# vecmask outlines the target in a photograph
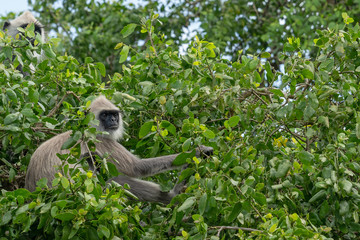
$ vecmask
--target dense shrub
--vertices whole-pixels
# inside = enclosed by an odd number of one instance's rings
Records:
[[[221,57],[220,51],[214,43],[195,38],[184,54],[179,54],[178,47],[156,30],[157,14],[138,23],[125,26],[121,32],[124,38],[140,31],[147,34],[150,39],[142,50],[137,50],[126,44],[120,42],[113,51],[118,53],[122,71],[107,76],[104,65],[89,58],[78,60],[68,54],[62,55],[53,50],[59,42],[56,38],[35,47],[25,46],[22,40],[11,40],[1,31],[0,74],[1,93],[0,102],[1,173],[2,194],[0,198],[0,236],[12,239],[24,238],[102,239],[107,238],[140,239],[228,239],[234,237],[242,239],[349,239],[359,237],[359,175],[360,171],[359,156],[360,123],[359,86],[360,63],[359,52],[359,26],[351,23],[352,19],[343,13],[344,24],[318,32],[314,44],[317,53],[315,58],[309,58],[307,48],[303,49],[299,38],[289,37],[280,58],[284,65],[284,72],[274,70],[267,60],[271,55],[266,52],[256,55],[245,55],[239,52],[237,61],[232,62]],[[200,144],[214,147],[214,155],[208,159],[179,159],[189,163],[190,167],[181,173],[180,178],[188,180],[187,190],[167,206],[129,201],[126,190],[119,186],[104,187],[104,179],[109,173],[105,170],[99,179],[90,172],[69,171],[65,161],[73,161],[76,154],[64,156],[64,172],[53,181],[54,188],[46,189],[44,180],[38,184],[40,188],[33,194],[23,189],[23,176],[31,155],[39,144],[55,134],[68,130],[77,131],[81,137],[93,139],[93,130],[86,127],[89,120],[85,114],[89,98],[102,93],[119,106],[123,113],[127,128],[123,145],[142,157],[148,157],[190,150]],[[177,177],[176,173],[163,173],[151,179],[161,183],[164,190],[171,189]],[[32,62],[36,70],[24,77],[15,69],[19,63],[27,67]],[[45,59],[38,64],[31,51],[45,54]],[[105,159],[102,168],[108,168]]]

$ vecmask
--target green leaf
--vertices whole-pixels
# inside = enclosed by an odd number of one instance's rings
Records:
[[[254,200],[259,204],[263,206],[266,205],[266,199],[265,195],[259,192],[255,192],[253,195]]]
[[[38,93],[37,89],[31,88],[29,90],[29,97],[30,101],[34,103],[38,103],[39,97],[39,91]]]
[[[309,201],[309,203],[312,203],[318,200],[325,199],[326,199],[326,195],[327,195],[325,190],[321,189],[323,190],[321,190],[314,195]]]
[[[261,58],[270,58],[271,56],[271,54],[267,52],[265,52],[261,54]]]
[[[61,150],[68,149],[74,146],[79,140],[82,136],[82,133],[80,131],[76,131],[73,135],[74,136],[70,136],[64,143],[61,148]]]
[[[48,58],[52,59],[56,57],[56,55],[52,49],[49,45],[43,45],[45,46],[44,48],[45,54]]]
[[[8,114],[4,119],[4,124],[7,125],[11,124],[12,123],[18,119],[19,115],[19,113],[11,113],[13,114]]]
[[[98,236],[102,238],[102,236],[106,236],[105,237],[107,240],[110,236],[110,231],[107,227],[103,225],[99,225],[98,230]]]
[[[316,111],[310,106],[309,105],[307,106],[306,107],[304,111],[304,120],[308,120],[314,115]]]
[[[232,116],[228,121],[228,123],[230,127],[234,127],[239,123],[240,119],[240,117],[238,116]]]
[[[195,149],[191,152],[184,152],[179,154],[174,160],[172,164],[176,166],[182,165],[185,164],[187,159],[190,158],[190,159],[194,157],[196,152]]]
[[[345,179],[343,179],[340,181],[340,185],[343,190],[347,193],[350,194],[351,192],[351,191],[353,184],[349,181]]]
[[[17,96],[15,92],[11,89],[6,89],[6,94],[9,98],[9,99],[15,103],[17,103],[18,99],[17,101]]]
[[[27,211],[28,211],[29,207],[29,204],[25,204],[27,205],[24,205],[18,208],[15,214],[15,215],[19,215]]]
[[[204,214],[206,206],[207,200],[207,194],[205,194],[207,193],[203,194],[199,201],[199,212],[202,216]]]
[[[191,138],[187,138],[189,139],[185,140],[182,146],[182,150],[185,152],[188,151],[191,145],[192,139]]]
[[[254,71],[257,67],[259,63],[259,59],[253,59],[249,62],[248,69],[249,67],[249,71]]]
[[[269,91],[280,97],[285,97],[283,93],[280,89],[269,89]]]
[[[272,82],[274,77],[274,75],[271,69],[271,66],[269,62],[266,62],[265,65],[266,74],[267,78],[267,81]]]
[[[35,117],[36,117],[33,111],[31,110],[33,109],[28,108],[24,108],[21,112],[21,114],[28,118]]]
[[[100,62],[97,62],[96,65],[100,72],[103,77],[107,76],[106,75],[106,70],[104,64]]]
[[[196,201],[196,198],[194,197],[189,197],[189,198],[185,200],[185,201],[177,210],[177,212],[184,211],[188,209],[193,206]]]
[[[128,56],[129,50],[130,49],[129,46],[125,45],[120,53],[120,58],[119,63],[122,63],[126,61]]]
[[[112,177],[113,176],[118,176],[119,174],[119,172],[114,164],[110,162],[105,163],[107,164],[108,170]]]
[[[355,132],[356,130],[356,136],[359,140],[360,138],[360,124],[358,123],[356,123]]]
[[[1,49],[5,54],[5,55],[8,59],[12,59],[12,48],[8,46],[6,46]]]
[[[56,218],[62,221],[69,221],[75,218],[76,215],[72,213],[68,212],[64,212],[66,213],[60,213],[55,215],[54,218]]]
[[[249,186],[250,186],[255,182],[255,178],[253,176],[249,176],[245,181],[245,184]]]
[[[277,171],[275,175],[276,178],[280,178],[285,177],[288,172],[292,166],[290,162],[288,161],[284,161],[286,162],[281,163],[279,166]]]
[[[172,134],[175,136],[176,134],[176,127],[171,123],[165,120],[163,120],[160,125],[160,127],[165,128]]]
[[[302,150],[299,154],[299,158],[302,163],[306,165],[310,165],[311,164],[313,159],[314,159],[314,156],[310,153],[306,151]]]
[[[4,215],[2,216],[2,220],[0,224],[1,225],[3,226],[9,223],[12,218],[11,211],[6,211]]]
[[[16,197],[21,196],[25,198],[29,197],[31,194],[31,192],[26,189],[22,188],[16,190],[15,189],[14,194]]]
[[[234,79],[230,76],[220,73],[215,73],[215,77],[221,79],[227,80],[231,80]]]
[[[348,201],[341,201],[339,205],[340,205],[339,213],[342,217],[343,216],[348,213],[349,213],[349,207],[350,209]]]
[[[205,137],[210,139],[215,138],[215,136],[214,132],[209,129],[207,129],[202,133]]]
[[[138,25],[133,23],[132,23],[130,24],[129,24],[126,26],[121,30],[121,34],[123,35],[123,38],[125,38],[131,34],[132,34],[135,29]]]
[[[139,138],[142,138],[146,136],[151,130],[154,123],[154,121],[150,121],[145,123],[141,126],[139,133]]]
[[[51,209],[51,203],[47,203],[42,207],[41,208],[40,213],[43,214],[47,212]]]
[[[62,177],[61,179],[61,183],[64,189],[65,188],[66,189],[69,185],[70,184],[67,178],[66,177]]]
[[[41,188],[45,188],[47,185],[48,179],[46,178],[41,178],[41,179],[37,181],[36,185]]]
[[[178,181],[181,182],[186,179],[190,176],[194,174],[195,172],[196,171],[192,168],[186,168],[185,170],[181,171],[181,173],[179,177]]]
[[[237,202],[233,207],[230,214],[228,218],[226,219],[228,223],[232,223],[237,217],[241,211],[242,209],[242,204],[239,202]]]
[[[305,77],[303,78],[313,79],[314,77],[313,71],[312,73],[309,69],[303,69],[301,72],[301,74]]]
[[[324,124],[327,128],[331,127],[329,125],[329,118],[326,116],[321,116],[318,118],[318,122],[322,124]],[[359,132],[359,136],[360,138],[360,134]]]

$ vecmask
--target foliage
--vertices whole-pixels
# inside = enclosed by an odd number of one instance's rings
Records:
[[[359,22],[359,1],[345,0],[303,0],[289,1],[285,0],[275,1],[216,0],[206,1],[171,0],[161,1],[138,1],[134,4],[130,1],[88,0],[28,0],[36,11],[40,13],[41,20],[48,28],[50,35],[54,30],[58,37],[62,39],[59,50],[70,53],[80,61],[86,57],[91,57],[96,61],[104,62],[109,73],[119,72],[121,67],[117,63],[117,55],[112,49],[120,40],[134,48],[144,50],[144,44],[149,38],[137,31],[129,37],[121,39],[119,33],[125,26],[131,23],[138,23],[141,17],[148,18],[153,11],[159,14],[159,21],[163,24],[157,25],[157,30],[165,34],[165,39],[174,41],[174,48],[179,49],[182,44],[187,45],[192,39],[195,31],[199,39],[206,39],[214,44],[219,48],[222,55],[233,61],[237,61],[239,56],[238,52],[243,51],[247,54],[259,54],[264,51],[270,53],[269,63],[278,71],[282,63],[279,59],[286,38],[294,35],[301,39],[302,46],[309,50],[311,56],[315,57],[317,49],[313,47],[313,39],[317,37],[315,30],[335,26],[342,23],[341,13],[346,12],[353,17],[355,22]]]
[[[228,239],[232,238],[247,239],[354,239],[359,237],[359,175],[360,171],[359,158],[360,121],[358,95],[360,67],[359,56],[359,25],[352,23],[353,19],[343,12],[340,24],[325,30],[317,30],[314,44],[315,58],[309,58],[309,48],[299,38],[289,37],[279,58],[284,64],[284,72],[276,71],[268,61],[272,54],[265,52],[254,55],[240,53],[233,62],[222,58],[222,52],[215,43],[196,37],[184,54],[179,54],[177,45],[164,34],[157,31],[159,15],[154,14],[148,19],[132,22],[139,25],[125,25],[119,32],[128,39],[141,32],[149,38],[141,51],[125,41],[114,45],[119,71],[109,75],[106,83],[102,82],[102,77],[106,76],[105,65],[89,57],[78,59],[66,54],[62,55],[52,49],[58,49],[59,38],[33,47],[24,45],[24,40],[11,40],[0,32],[0,74],[1,94],[0,115],[1,159],[5,164],[1,168],[3,190],[0,199],[0,236],[16,239],[23,238],[105,239],[109,238],[140,239]],[[77,151],[72,151],[73,155],[64,156],[63,172],[54,180],[52,189],[46,189],[44,182],[40,182],[37,192],[30,193],[22,188],[22,177],[31,155],[39,144],[55,134],[69,130],[93,141],[94,131],[85,127],[90,120],[85,113],[88,100],[99,94],[105,95],[121,108],[128,127],[123,145],[142,157],[148,157],[183,151],[190,151],[199,144],[212,146],[216,152],[209,159],[187,158],[176,160],[189,162],[189,167],[180,174],[180,179],[188,179],[187,189],[167,206],[127,200],[127,190],[118,186],[103,187],[106,171],[98,179],[90,173],[66,168],[67,161],[74,161]],[[171,189],[177,178],[175,173],[163,173],[151,179],[161,183],[164,190]],[[35,73],[24,67],[30,75],[24,77],[15,69],[19,63],[35,65]],[[44,53],[45,58],[38,62],[31,52]],[[103,163],[104,170],[108,166],[105,159]],[[31,28],[25,30],[25,34],[30,34]],[[12,188],[6,184],[7,180],[12,184]]]

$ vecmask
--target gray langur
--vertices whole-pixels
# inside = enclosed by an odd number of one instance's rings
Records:
[[[109,180],[114,181],[122,185],[127,184],[131,187],[129,191],[143,201],[169,203],[173,197],[179,194],[185,183],[179,183],[169,192],[165,192],[161,191],[160,186],[152,182],[141,180],[136,178],[155,175],[155,174],[174,169],[179,168],[173,165],[173,160],[179,155],[177,154],[145,159],[140,159],[131,153],[116,141],[121,138],[123,134],[123,125],[120,110],[102,95],[94,100],[90,106],[90,111],[94,113],[96,119],[99,120],[99,125],[94,127],[99,131],[105,131],[109,134],[99,134],[97,137],[98,142],[95,143],[96,150],[93,154],[100,157],[107,155],[109,159],[116,167],[119,172],[123,174]],[[25,183],[25,187],[31,191],[35,190],[37,181],[42,178],[47,178],[49,187],[54,177],[57,171],[55,167],[62,165],[62,161],[57,157],[57,153],[62,154],[69,153],[69,150],[61,150],[61,146],[70,136],[71,132],[69,131],[53,137],[42,144],[33,154],[28,167]],[[213,149],[210,147],[201,146],[197,151],[198,158],[201,154],[208,155],[212,154]],[[85,142],[81,142],[81,157],[84,158],[89,156],[88,150]]]
[[[30,11],[25,11],[24,13],[15,19],[10,21],[6,21],[4,24],[3,28],[4,32],[6,30],[8,35],[9,35],[15,39],[17,35],[22,36],[22,33],[17,29],[20,27],[24,29],[30,24],[33,23],[34,25],[34,30],[35,34],[40,34],[41,36],[42,42],[45,42],[46,34],[44,28],[44,27],[33,15]],[[39,60],[41,60],[43,54],[39,54],[35,52],[33,52],[34,56]],[[30,38],[32,39],[28,39],[31,44],[34,45],[35,39],[36,38]],[[33,73],[35,70],[34,66],[30,64],[30,68]],[[22,66],[20,64],[17,69],[22,72],[24,74],[22,70]]]

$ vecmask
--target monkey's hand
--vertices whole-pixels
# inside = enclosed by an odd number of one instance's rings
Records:
[[[209,147],[201,145],[196,149],[196,156],[199,157],[208,157],[212,155],[213,153],[213,148],[211,147]]]

